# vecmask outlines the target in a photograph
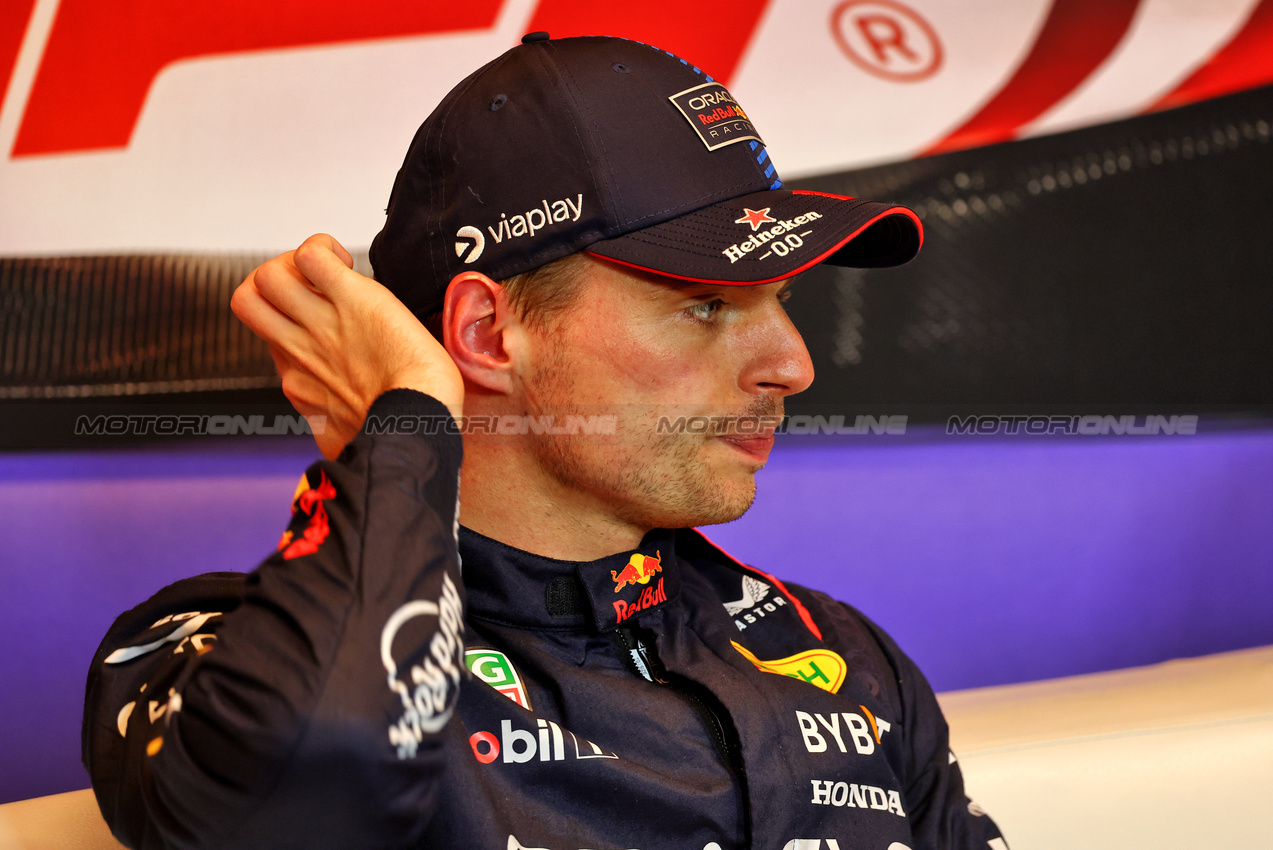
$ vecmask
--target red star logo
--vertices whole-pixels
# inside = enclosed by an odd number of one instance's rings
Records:
[[[748,208],[744,208],[744,215],[733,223],[746,224],[751,226],[752,233],[757,231],[762,224],[776,222],[777,220],[769,215],[770,208],[766,208],[759,210],[752,210]]]

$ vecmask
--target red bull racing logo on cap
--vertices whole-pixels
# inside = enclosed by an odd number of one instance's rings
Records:
[[[668,97],[694,129],[709,151],[746,140],[752,140],[764,144],[750,119],[724,86],[717,82],[708,82]]]

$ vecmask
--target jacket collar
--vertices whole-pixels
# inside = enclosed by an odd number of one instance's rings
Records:
[[[639,546],[588,563],[555,559],[520,550],[461,526],[459,540],[469,617],[535,629],[611,631],[620,625],[630,625],[647,613],[661,608],[678,596],[681,579],[672,530],[654,530],[647,534]]]

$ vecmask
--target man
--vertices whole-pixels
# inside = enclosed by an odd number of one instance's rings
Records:
[[[932,690],[890,639],[853,609],[735,562],[690,527],[732,520],[748,509],[786,397],[812,381],[809,353],[781,307],[793,275],[820,261],[870,266],[903,263],[920,247],[919,221],[905,208],[782,189],[756,130],[725,89],[697,68],[646,44],[606,38],[552,40],[535,34],[458,85],[419,130],[400,172],[372,256],[379,284],[351,272],[351,258],[331,237],[317,237],[257,270],[234,295],[234,311],[270,344],[288,396],[306,416],[326,418],[318,442],[326,458],[303,477],[280,549],[250,575],[218,574],[182,581],[118,619],[93,664],[86,710],[85,756],[101,807],[117,836],[136,847],[725,848],[892,848],[1000,846],[995,825],[967,800]]]

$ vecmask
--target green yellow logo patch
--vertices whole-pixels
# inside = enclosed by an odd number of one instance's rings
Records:
[[[829,649],[817,649],[805,651],[788,657],[767,661],[761,660],[737,642],[730,640],[734,648],[761,671],[799,679],[831,693],[837,693],[847,675],[847,664],[841,656]]]
[[[478,648],[468,648],[465,652],[465,663],[474,676],[506,696],[511,700],[526,709],[530,709],[525,687],[519,675],[506,655],[494,649]]]

